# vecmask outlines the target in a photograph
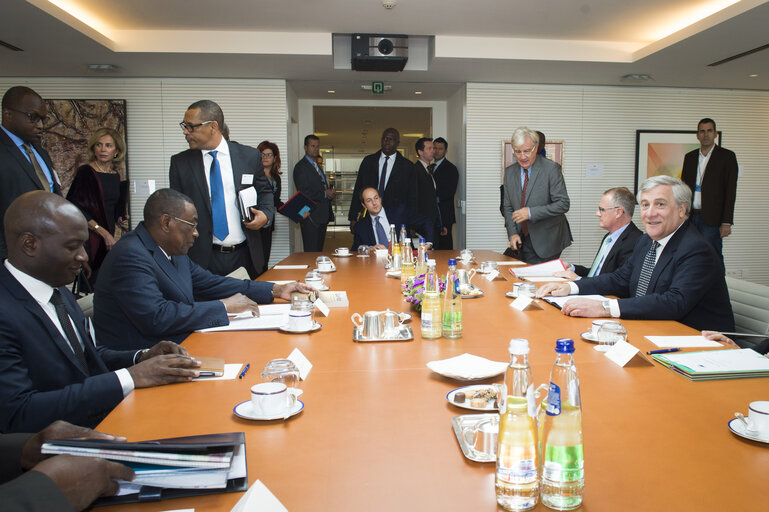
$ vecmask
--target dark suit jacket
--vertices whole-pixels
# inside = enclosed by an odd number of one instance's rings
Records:
[[[733,224],[733,215],[736,198],[736,191],[738,175],[738,164],[734,152],[716,145],[713,149],[703,177],[701,195],[701,205],[703,219],[708,225],[717,226],[724,224]],[[690,188],[693,195],[695,190],[700,148],[685,154],[681,178]]]
[[[32,434],[1,434],[0,439],[0,486],[0,501],[5,512],[30,512],[69,511],[74,510],[59,489],[49,477],[38,471],[23,472],[20,464],[22,448]]]
[[[198,238],[188,254],[191,259],[203,268],[208,268],[212,253],[213,239],[213,224],[211,210],[211,200],[206,178],[207,169],[204,169],[202,151],[189,149],[171,157],[169,176],[170,187],[183,193],[191,198],[197,210],[198,216]],[[260,152],[254,148],[234,142],[229,142],[230,155],[236,192],[250,185],[241,185],[243,174],[253,174],[253,186],[257,192],[258,209],[268,217],[268,224],[265,229],[273,222],[275,210],[272,190],[264,174]],[[264,257],[260,232],[244,228],[251,259],[257,272],[264,268]]]
[[[334,220],[331,202],[325,195],[326,188],[320,175],[304,155],[296,164],[293,170],[293,177],[296,190],[300,191],[317,204],[311,211],[309,218],[315,225],[327,224]],[[301,222],[308,222],[306,219]]]
[[[0,432],[37,432],[58,419],[93,428],[123,399],[123,392],[117,376],[109,371],[132,366],[136,351],[114,351],[101,345],[94,347],[84,316],[71,293],[64,287],[59,288],[64,298],[69,313],[85,346],[84,350],[89,364],[90,377],[81,368],[70,346],[37,302],[8,271],[4,265],[0,265],[0,330]]]
[[[412,212],[418,211],[417,204],[417,185],[416,176],[414,172],[413,163],[396,151],[395,155],[395,162],[389,161],[388,168],[392,166],[390,177],[387,182],[382,203],[385,208],[392,207],[398,204],[403,204]],[[378,188],[380,174],[379,161],[381,154],[381,150],[364,158],[360,165],[356,180],[348,218],[351,222],[358,219],[358,215],[362,208],[360,197],[361,191],[368,187]]]
[[[417,212],[421,215],[429,219],[434,225],[438,224],[439,216],[435,183],[424,165],[418,160],[414,165],[414,174],[416,175],[417,187]]]
[[[442,226],[451,230],[451,226],[456,222],[454,200],[458,185],[459,175],[457,167],[445,158],[435,170],[433,176],[437,189],[437,194],[439,201],[439,207]]]
[[[430,220],[421,215],[409,212],[404,205],[398,205],[391,208],[384,208],[384,211],[390,223],[395,225],[398,230],[402,223],[422,234],[428,242],[434,242],[434,225]],[[372,246],[376,245],[376,241],[372,219],[371,215],[366,215],[360,222],[356,223],[353,231],[354,237],[353,245],[351,250],[356,251],[360,245]],[[389,226],[383,226],[387,233]]]
[[[632,254],[637,241],[643,234],[639,228],[631,221],[613,245],[605,259],[599,274],[610,273],[621,267],[624,263]],[[587,277],[590,267],[575,265],[575,273],[582,277]],[[602,240],[602,245],[604,239],[610,234],[608,232]]]
[[[617,296],[622,319],[675,320],[698,330],[734,331],[734,318],[724,277],[720,269],[720,262],[713,249],[692,224],[686,221],[671,238],[661,254],[652,274],[645,296],[635,297],[638,282],[644,258],[652,243],[651,238],[645,234],[638,241],[631,257],[615,272],[576,281],[580,294],[600,294]]]
[[[4,214],[11,203],[18,197],[27,192],[37,190],[49,190],[47,183],[43,185],[38,178],[31,163],[2,129],[0,129],[0,182],[3,186],[0,186],[0,262],[7,257],[7,248],[3,230]],[[51,172],[55,174],[53,164],[47,152],[40,145],[32,145],[41,156]],[[54,178],[54,191],[61,196],[61,189]]]
[[[240,292],[261,303],[272,302],[272,283],[241,280],[215,275],[203,269],[185,256],[173,256],[173,264],[163,253],[141,222],[135,230],[122,237],[109,253],[101,269],[94,296],[94,322],[99,342],[111,348],[134,349],[148,348],[163,340],[180,342],[196,329],[225,325],[229,324],[225,306],[218,300]]]

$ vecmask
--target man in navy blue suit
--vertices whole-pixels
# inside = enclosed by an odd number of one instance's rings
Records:
[[[89,237],[87,223],[79,209],[58,195],[42,191],[33,191],[22,195],[8,207],[5,218],[5,233],[8,244],[8,258],[0,268],[0,361],[0,432],[30,432],[39,430],[58,419],[92,428],[133,389],[190,380],[200,374],[194,369],[200,365],[182,348],[172,342],[162,342],[145,351],[116,351],[95,344],[84,316],[66,285],[74,280],[87,258],[83,245]]]
[[[646,234],[639,239],[630,258],[616,271],[570,283],[548,283],[539,289],[538,295],[600,294],[618,296],[620,299],[594,300],[579,298],[567,300],[562,309],[563,314],[581,317],[616,317],[632,319],[675,320],[699,330],[734,331],[734,318],[724,277],[720,269],[720,262],[713,248],[687,219],[691,204],[691,189],[680,180],[667,176],[656,176],[646,180],[640,187],[640,205]]]
[[[195,330],[229,324],[228,315],[249,311],[258,316],[258,303],[269,303],[276,297],[289,299],[292,291],[310,292],[308,288],[298,283],[275,285],[270,282],[258,282],[219,276],[204,269],[192,261],[186,254],[197,238],[197,210],[189,197],[173,189],[160,189],[149,197],[144,209],[144,221],[132,232],[123,237],[110,251],[101,268],[94,299],[94,320],[99,342],[113,349],[144,349],[159,340],[169,340],[179,343]]]
[[[434,228],[432,223],[429,219],[409,211],[405,205],[398,205],[385,209],[382,205],[381,199],[376,188],[368,187],[361,192],[361,201],[362,207],[367,209],[367,215],[360,221],[356,223],[353,229],[354,238],[352,250],[356,251],[359,246],[367,246],[372,249],[388,247],[389,225],[394,224],[398,230],[402,224],[414,229],[425,238],[428,242],[432,243],[434,238]]]

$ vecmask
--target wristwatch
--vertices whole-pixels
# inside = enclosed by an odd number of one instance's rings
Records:
[[[96,231],[101,227],[97,224],[96,224],[91,228],[94,231]]]
[[[605,312],[608,316],[612,316],[611,313],[611,301],[609,300],[602,300],[602,305],[605,311]]]

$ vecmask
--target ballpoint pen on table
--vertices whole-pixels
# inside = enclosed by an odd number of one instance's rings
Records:
[[[240,379],[242,379],[250,368],[250,363],[247,363],[243,369],[240,373],[238,377]]]
[[[670,349],[665,349],[649,351],[648,350],[647,355],[659,354],[675,352],[680,351],[680,348],[668,348]]]

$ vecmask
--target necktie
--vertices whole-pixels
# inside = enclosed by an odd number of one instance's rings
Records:
[[[656,251],[660,244],[656,241],[653,241],[652,245],[644,258],[636,292],[636,297],[645,296],[656,261]]]
[[[36,175],[41,183],[41,189],[44,190],[53,192],[53,189],[45,173],[41,167],[37,158],[29,144],[23,143],[22,147],[26,152],[34,169]]]
[[[606,255],[607,249],[612,240],[610,235],[605,237],[599,251],[596,256],[588,274],[588,277],[592,277],[598,274]]]
[[[434,163],[427,165],[427,169],[430,175],[432,176],[434,175],[435,165]]]
[[[383,245],[387,245],[388,243],[387,235],[380,221],[379,215],[372,218],[375,223],[375,229],[378,240],[378,244],[379,243]]]
[[[526,197],[526,193],[529,180],[529,169],[524,169],[524,180],[522,188],[521,201],[521,209],[525,206]],[[528,228],[527,221],[522,222],[522,231],[524,236],[528,236],[529,232]]]
[[[384,198],[384,191],[386,183],[385,182],[387,169],[389,158],[389,156],[385,156],[385,160],[382,167],[380,178],[379,182],[378,191],[380,198]]]
[[[324,172],[322,170],[315,161],[311,161],[315,169],[319,174],[321,178],[324,185],[327,189],[327,184]]]
[[[222,241],[227,237],[229,233],[224,196],[222,177],[220,166],[217,157],[217,151],[215,150],[209,152],[213,159],[211,164],[209,177],[210,181],[213,228],[213,233],[215,237]]]
[[[54,307],[60,323],[65,333],[69,343],[77,359],[84,370],[88,373],[88,369],[83,349],[72,325],[61,294],[58,289],[54,289],[50,302]]]

